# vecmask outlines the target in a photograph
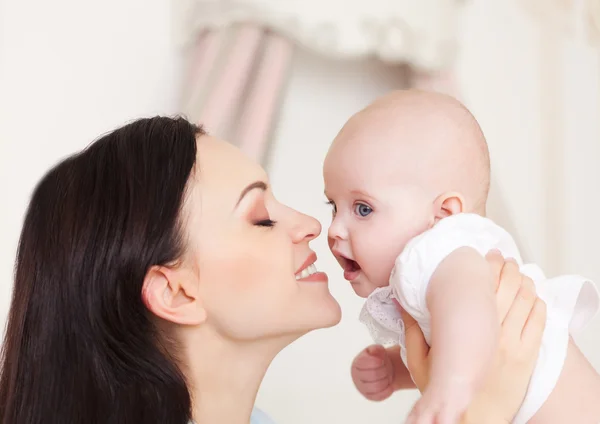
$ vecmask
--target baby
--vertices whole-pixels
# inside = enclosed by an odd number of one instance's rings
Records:
[[[535,280],[538,294],[547,304],[547,323],[537,364],[524,402],[513,423],[526,423],[535,415],[555,387],[567,356],[571,330],[579,329],[591,319],[599,307],[599,297],[594,284],[579,276],[565,276],[547,279],[537,265],[523,265],[516,244],[507,232],[485,217],[490,178],[490,164],[486,140],[476,120],[461,103],[445,95],[410,90],[394,92],[379,99],[349,120],[333,142],[324,163],[325,194],[334,212],[328,236],[330,248],[344,270],[344,275],[358,295],[367,299],[360,316],[376,342],[387,347],[362,352],[355,361],[353,377],[361,393],[370,399],[381,400],[403,385],[401,378],[410,379],[406,367],[403,325],[394,302],[398,302],[419,324],[429,345],[433,346],[430,383],[411,413],[412,423],[457,423],[484,379],[495,353],[499,331],[492,274],[484,257],[489,250],[499,249],[505,257],[516,258],[523,273]]]

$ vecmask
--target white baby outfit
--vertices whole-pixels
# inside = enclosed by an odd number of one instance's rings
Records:
[[[400,316],[393,302],[394,298],[418,323],[424,334],[426,340],[430,345],[431,321],[426,302],[427,287],[434,272],[442,261],[451,253],[461,247],[472,247],[484,256],[492,249],[498,249],[504,257],[516,259],[522,272],[534,280],[538,296],[547,304],[547,320],[539,356],[525,399],[513,422],[517,424],[524,424],[536,413],[551,393],[557,382],[565,360],[570,333],[582,329],[593,317],[599,309],[600,297],[594,283],[580,276],[568,275],[548,279],[536,264],[523,264],[517,246],[510,234],[489,219],[473,214],[458,214],[441,220],[431,229],[411,240],[396,260],[394,269],[391,274],[389,286],[376,289],[367,299],[359,317],[368,328],[375,342],[387,346],[400,344],[402,358],[406,364],[406,351],[404,343],[404,327]]]

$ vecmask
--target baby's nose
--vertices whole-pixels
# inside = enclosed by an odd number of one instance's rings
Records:
[[[338,219],[334,219],[331,224],[328,230],[328,238],[334,240],[347,240],[348,234],[346,227],[343,225],[342,221]]]

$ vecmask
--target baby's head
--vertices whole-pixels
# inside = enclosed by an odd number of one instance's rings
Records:
[[[344,275],[359,296],[366,297],[377,287],[386,286],[395,260],[410,239],[430,228],[440,219],[461,212],[484,214],[489,187],[490,173],[489,155],[486,140],[475,118],[460,102],[446,95],[412,90],[393,92],[379,99],[352,117],[341,130],[331,146],[324,163],[325,194],[333,208],[333,218],[328,234],[330,248],[344,270]]]

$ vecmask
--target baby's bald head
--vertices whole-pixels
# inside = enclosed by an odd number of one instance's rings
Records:
[[[490,164],[487,143],[479,125],[471,113],[456,99],[442,94],[412,90],[400,90],[381,97],[351,118],[336,137],[326,160],[326,165],[346,155],[346,162],[359,159],[362,172],[379,174],[387,181],[399,181],[425,188],[436,196],[449,192],[459,193],[464,199],[464,211],[484,214],[490,182]]]

